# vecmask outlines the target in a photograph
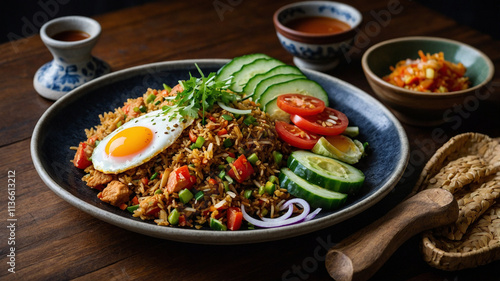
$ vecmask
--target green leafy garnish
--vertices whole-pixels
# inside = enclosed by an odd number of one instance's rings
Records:
[[[189,74],[191,79],[184,81],[179,81],[183,89],[173,100],[174,106],[179,108],[179,112],[182,116],[187,117],[197,118],[200,110],[202,111],[202,116],[205,116],[205,112],[211,110],[214,104],[220,101],[227,104],[237,100],[238,96],[234,93],[227,90],[230,85],[231,78],[220,81],[216,81],[215,77],[217,73],[213,72],[206,77],[196,63],[195,65],[201,77],[197,78]],[[173,107],[163,107],[164,112],[168,112]]]

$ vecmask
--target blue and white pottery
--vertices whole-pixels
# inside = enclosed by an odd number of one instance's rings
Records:
[[[55,19],[44,24],[39,32],[42,40],[53,56],[53,60],[42,66],[36,73],[34,77],[34,88],[40,95],[48,99],[56,100],[77,87],[97,77],[110,72],[110,68],[108,64],[101,60],[92,56],[91,51],[99,38],[101,31],[100,23],[90,18],[79,16],[68,16]],[[55,34],[69,30],[76,30],[88,33],[91,37],[78,41],[60,41],[52,38]]]
[[[353,45],[359,26],[362,21],[362,16],[360,12],[353,7],[343,3],[328,1],[308,1],[306,2],[299,2],[287,5],[279,9],[275,12],[273,20],[278,38],[281,44],[288,52],[294,56],[294,63],[299,67],[322,71],[330,70],[336,67],[342,59],[346,56]],[[334,18],[347,23],[351,28],[344,32],[332,34],[313,34],[296,31],[287,27],[287,23],[295,19],[316,16]]]

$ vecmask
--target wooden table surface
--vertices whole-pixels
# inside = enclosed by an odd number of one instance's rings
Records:
[[[189,244],[153,238],[125,230],[101,221],[77,209],[54,194],[42,181],[35,170],[30,155],[30,139],[34,126],[43,113],[53,102],[40,97],[31,85],[36,69],[53,58],[36,35],[0,45],[0,158],[1,176],[0,214],[2,222],[0,229],[0,280],[121,280],[153,278],[157,280],[331,280],[324,267],[324,257],[327,248],[380,216],[399,202],[409,193],[422,167],[443,141],[432,137],[433,130],[442,130],[448,138],[460,133],[472,131],[500,137],[499,104],[494,102],[494,96],[500,96],[500,74],[495,75],[490,99],[471,110],[464,110],[459,121],[432,128],[423,128],[404,125],[410,142],[410,160],[404,178],[389,195],[369,210],[349,220],[323,230],[284,240],[246,245],[221,246]],[[154,2],[94,17],[102,26],[102,37],[93,51],[94,55],[108,62],[114,71],[143,64],[164,61],[204,58],[230,58],[249,53],[262,52],[292,65],[292,57],[279,45],[272,22],[273,12],[288,1],[199,0]],[[365,41],[359,43],[357,51],[350,55],[350,62],[346,62],[328,74],[346,81],[374,95],[363,75],[360,62],[363,51],[373,44],[388,39],[412,35],[434,36],[458,40],[476,47],[491,58],[497,69],[500,69],[500,42],[412,1],[383,1],[354,0],[348,2],[362,12],[365,21],[360,30],[365,33]],[[474,269],[452,272],[445,272],[431,268],[422,260],[419,250],[419,237],[414,237],[402,245],[372,279],[375,280],[498,280],[498,262]],[[8,203],[7,184],[10,171],[15,171],[15,207],[16,229],[10,232],[7,213]],[[11,248],[15,247],[15,273],[8,272]]]

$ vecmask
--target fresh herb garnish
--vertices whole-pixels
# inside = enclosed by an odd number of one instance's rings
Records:
[[[220,101],[226,104],[236,101],[239,97],[234,93],[227,90],[230,85],[231,78],[220,81],[216,81],[215,77],[217,73],[213,72],[206,77],[196,63],[195,65],[201,77],[197,78],[189,74],[191,79],[184,81],[179,81],[184,91],[177,93],[177,96],[173,100],[174,106],[179,108],[179,113],[184,117],[188,117],[197,118],[200,110],[202,111],[202,116],[205,116],[205,112],[211,110],[214,104]],[[168,112],[173,107],[163,107],[164,112]]]

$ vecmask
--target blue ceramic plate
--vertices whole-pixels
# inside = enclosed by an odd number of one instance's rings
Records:
[[[98,192],[87,187],[81,180],[83,172],[70,164],[75,152],[68,148],[76,145],[85,138],[84,129],[92,127],[99,123],[98,115],[123,105],[125,100],[142,95],[148,88],[161,89],[163,84],[176,85],[178,80],[189,78],[189,73],[196,75],[195,62],[206,74],[218,70],[227,60],[204,59],[206,60],[190,60],[156,63],[132,68],[112,73],[92,81],[74,90],[53,104],[40,119],[35,128],[31,143],[31,152],[33,161],[39,175],[49,188],[66,201],[81,210],[104,221],[132,231],[155,237],[192,243],[213,244],[242,244],[276,240],[301,235],[331,226],[349,218],[365,210],[383,198],[395,185],[404,172],[409,154],[408,140],[403,128],[394,116],[375,99],[352,85],[322,73],[304,70],[305,74],[322,85],[329,94],[332,107],[342,111],[350,118],[350,124],[360,126],[359,140],[369,142],[371,149],[368,156],[356,165],[366,174],[366,180],[359,194],[348,201],[344,207],[334,211],[322,212],[312,221],[278,228],[219,232],[217,231],[189,229],[161,226],[132,217],[130,213],[101,202],[96,196]]]

